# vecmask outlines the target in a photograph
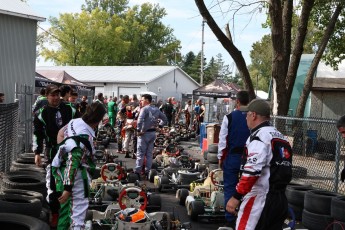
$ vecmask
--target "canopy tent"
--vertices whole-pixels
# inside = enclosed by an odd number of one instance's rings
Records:
[[[79,81],[71,76],[67,72],[58,70],[38,70],[40,71],[36,71],[35,82],[35,86],[38,87],[44,87],[49,84],[57,84],[58,86],[65,85],[70,85],[74,90],[79,91],[95,91],[95,87],[89,85]]]
[[[88,97],[91,102],[95,95],[95,87],[93,86],[88,85],[79,81],[75,79],[64,71],[37,71],[35,77],[35,82],[36,92],[37,94],[39,92],[39,88],[41,88],[45,87],[50,84],[54,84],[60,87],[62,85],[68,85],[73,89],[77,91],[79,95],[84,95]]]
[[[220,98],[228,98],[235,99],[237,92],[241,91],[240,90],[239,86],[233,83],[228,84],[224,80],[218,79],[216,79],[216,80],[207,85],[201,87],[197,89],[193,90],[193,98],[196,97],[200,97],[198,96],[213,98],[215,99]],[[223,108],[220,112],[218,110],[217,103],[213,104],[211,108],[211,101],[209,98],[207,105],[208,103],[208,109],[206,109],[205,117],[207,120],[205,121],[210,121],[210,115],[218,120],[220,120],[218,119],[229,112]],[[216,115],[219,114],[219,116]]]
[[[238,90],[228,84],[223,80],[219,79],[216,79],[216,80],[209,84],[201,87],[197,89],[193,90],[193,96],[200,96],[218,98],[235,98],[238,91]]]

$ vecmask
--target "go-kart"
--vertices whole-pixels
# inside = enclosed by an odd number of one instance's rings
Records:
[[[203,176],[203,172],[201,167],[195,169],[195,160],[191,159],[188,155],[182,155],[175,158],[169,158],[170,162],[168,167],[162,169],[160,173],[155,169],[151,169],[149,173],[149,180],[154,182],[155,186],[157,187],[160,192],[175,190],[179,188],[189,188],[189,184],[194,181],[202,181],[204,177]]]
[[[93,196],[91,196],[90,201],[90,205],[94,208],[98,210],[103,210],[110,204],[116,205],[120,208],[131,207],[136,206],[132,203],[130,203],[126,206],[122,206],[122,199],[127,196],[132,197],[132,202],[138,202],[142,203],[144,210],[148,204],[148,210],[161,210],[161,199],[159,195],[153,194],[147,191],[145,184],[140,184],[139,179],[137,174],[133,173],[126,173],[124,168],[120,164],[112,163],[108,163],[103,165],[100,172],[101,176],[99,179],[92,180],[90,192]],[[135,194],[139,195],[134,198]]]
[[[200,218],[206,218],[209,220],[223,220],[225,214],[223,184],[223,171],[220,169],[216,169],[211,171],[207,179],[205,180],[203,185],[196,186],[192,192],[190,192],[183,188],[176,191],[176,196],[180,204],[186,206],[187,213],[193,221],[197,221]]]

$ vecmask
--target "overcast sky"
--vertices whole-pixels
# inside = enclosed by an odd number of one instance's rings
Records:
[[[141,4],[145,2],[157,3],[167,11],[167,15],[163,20],[164,23],[174,29],[174,35],[181,41],[182,49],[182,56],[191,51],[197,54],[201,49],[202,19],[195,4],[195,0],[130,0],[130,5]],[[257,10],[255,14],[244,14],[250,10],[248,8],[236,17],[234,23],[231,13],[220,13],[228,11],[225,6],[216,6],[211,9],[213,17],[224,32],[224,27],[229,21],[231,32],[235,31],[233,38],[235,44],[242,52],[247,63],[251,63],[249,53],[254,42],[260,40],[263,35],[270,32],[266,29],[262,29],[261,25],[265,20],[264,10],[261,14]],[[28,0],[28,3],[35,12],[48,19],[51,16],[58,17],[60,13],[80,12],[81,6],[85,0]],[[220,52],[227,65],[233,66],[233,62],[230,56],[218,41],[206,24],[204,36],[205,37],[204,52],[207,63],[213,55],[214,58]],[[205,0],[205,4],[209,7],[216,4],[219,0]],[[40,25],[44,28],[48,28],[49,24],[48,20]],[[47,63],[42,60],[37,65],[52,65],[52,63]],[[246,2],[251,0],[243,0],[239,2]]]

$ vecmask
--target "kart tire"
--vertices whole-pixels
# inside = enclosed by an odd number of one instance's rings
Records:
[[[44,201],[43,198],[42,194],[38,192],[25,190],[19,189],[5,189],[1,192],[5,193],[3,194],[22,195],[38,199],[43,204]]]
[[[33,167],[18,168],[15,166],[11,166],[10,171],[8,174],[10,175],[17,174],[29,174],[33,173],[34,174],[38,174],[44,177],[45,177],[46,173],[46,172],[43,168]]]
[[[303,209],[304,205],[305,195],[307,191],[313,190],[313,188],[308,186],[287,186],[285,193],[288,201],[288,203]]]
[[[206,169],[207,168],[205,164],[197,164],[196,168],[198,172],[204,172]]]
[[[157,174],[158,176],[158,173],[156,169],[151,169],[149,172],[148,177],[150,182],[153,183],[154,182],[154,178]]]
[[[339,195],[337,193],[321,190],[311,190],[306,192],[304,202],[304,209],[309,212],[316,214],[325,215],[330,215],[331,213],[331,204],[332,198],[333,198]]]
[[[85,222],[89,220],[91,220],[92,222],[93,218],[93,211],[89,210],[88,209],[85,217]]]
[[[210,144],[208,147],[209,154],[210,153],[218,153],[218,144]]]
[[[304,209],[302,215],[302,225],[308,229],[317,230],[325,230],[329,224],[330,224],[333,222],[333,218],[329,215],[325,215],[313,213],[308,211]]]
[[[162,192],[163,188],[163,185],[168,185],[169,183],[170,182],[168,177],[166,176],[162,176],[161,178],[160,176],[158,187],[158,191],[161,192]]]
[[[159,195],[155,194],[151,194],[148,198],[148,207],[146,208],[150,208],[151,212],[154,207],[155,209],[153,210],[157,211],[161,211],[162,203],[161,197]]]
[[[218,161],[217,153],[211,152],[210,151],[207,155],[207,160],[209,163],[218,164],[219,160]]]
[[[2,194],[4,195],[0,195],[0,212],[3,213],[16,213],[30,216],[38,218],[40,215],[42,208],[42,204],[40,200],[35,198],[23,195],[17,194]]]
[[[195,200],[190,203],[191,207],[191,216],[190,216],[192,221],[196,221],[198,220],[198,216],[203,214],[205,213],[204,204],[203,202],[198,200]]]
[[[185,206],[185,202],[188,195],[189,195],[189,191],[186,189],[183,188],[179,190],[179,196],[178,194],[179,200],[179,204],[183,206]]]
[[[34,174],[19,175],[17,174],[11,175],[7,174],[3,175],[2,182],[2,188],[13,189],[20,189],[39,192],[40,193],[45,197],[47,192],[46,189],[45,182],[45,178],[39,174],[36,173]]]
[[[340,196],[336,197],[333,197],[331,203],[331,216],[336,220],[343,222],[345,222],[345,196]]]
[[[33,217],[20,214],[10,213],[0,213],[0,225],[2,229],[20,229],[41,230],[50,230],[50,228],[47,224],[42,221],[38,219]]]

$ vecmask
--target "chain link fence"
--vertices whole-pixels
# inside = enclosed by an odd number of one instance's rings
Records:
[[[11,165],[12,160],[16,158],[19,150],[18,145],[19,147],[18,129],[19,125],[18,120],[18,115],[19,101],[14,103],[6,104],[0,104],[0,172],[8,172]]]
[[[341,171],[344,167],[344,158],[345,152],[344,141],[341,137],[336,127],[336,120],[329,120],[317,118],[299,118],[274,116],[272,119],[273,125],[288,138],[293,150],[293,178],[312,184],[314,187],[326,190],[345,194],[345,187],[344,183],[340,183],[340,175]]]

